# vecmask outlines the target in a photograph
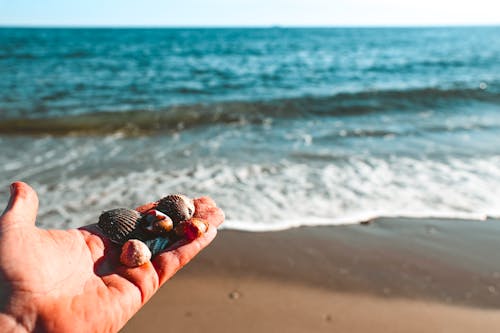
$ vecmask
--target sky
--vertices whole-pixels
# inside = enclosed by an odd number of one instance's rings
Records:
[[[449,25],[483,25],[500,24],[500,0],[315,0],[156,0],[0,0],[0,25],[6,26],[229,26],[408,26]]]

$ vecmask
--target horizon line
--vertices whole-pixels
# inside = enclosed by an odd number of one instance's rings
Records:
[[[293,29],[308,28],[313,29],[330,28],[434,28],[487,27],[500,27],[500,22],[496,23],[465,23],[461,24],[457,23],[449,24],[389,24],[385,25],[379,24],[365,24],[325,25],[282,25],[278,24],[264,25],[124,25],[95,25],[89,24],[75,25],[53,24],[55,25],[35,24],[5,24],[0,23],[0,28],[20,28],[45,29],[49,28],[56,29],[82,29],[86,28],[91,29],[174,29],[268,29],[272,28],[277,29]]]

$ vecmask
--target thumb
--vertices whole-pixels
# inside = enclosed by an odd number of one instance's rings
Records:
[[[12,226],[14,225],[33,226],[35,223],[38,208],[38,197],[35,191],[28,185],[22,182],[13,182],[10,187],[10,191],[11,195],[7,206],[0,218],[1,226],[8,225]]]

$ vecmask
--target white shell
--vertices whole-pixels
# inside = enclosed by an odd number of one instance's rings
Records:
[[[142,265],[151,260],[152,254],[150,250],[146,244],[139,240],[135,239],[131,239],[124,243],[120,257],[121,263],[129,267],[137,267]]]

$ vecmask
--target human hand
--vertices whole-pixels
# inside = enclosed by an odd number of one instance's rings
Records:
[[[64,230],[47,230],[36,228],[35,223],[38,206],[38,199],[34,190],[25,183],[17,182],[11,185],[11,197],[7,207],[0,218],[0,331],[5,332],[47,331],[54,332],[117,332],[146,303],[159,288],[163,284],[216,237],[216,228],[224,221],[224,214],[210,198],[204,197],[195,200],[195,217],[206,220],[209,224],[207,232],[199,238],[157,255],[149,262],[139,267],[129,268],[119,264],[120,248],[101,235],[95,224],[78,229]],[[136,208],[141,212],[154,207],[153,203]]]

